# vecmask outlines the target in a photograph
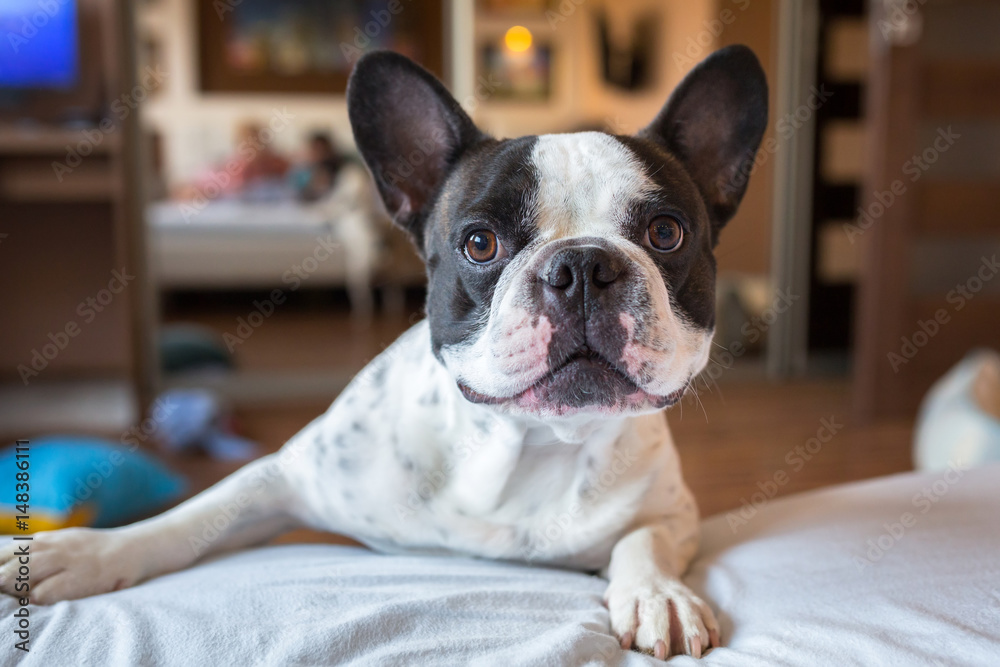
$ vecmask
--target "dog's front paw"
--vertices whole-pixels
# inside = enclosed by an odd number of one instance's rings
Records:
[[[671,655],[687,654],[699,659],[707,648],[720,646],[718,623],[708,605],[678,580],[664,576],[658,576],[650,579],[636,580],[612,580],[605,594],[612,630],[619,639],[623,649],[632,648],[653,654],[656,658],[665,659]]]
[[[134,584],[139,578],[137,559],[129,557],[126,541],[116,532],[83,528],[69,528],[61,530],[37,533],[33,540],[12,541],[0,548],[0,592],[20,598],[25,597],[35,604],[47,604],[109,592]]]

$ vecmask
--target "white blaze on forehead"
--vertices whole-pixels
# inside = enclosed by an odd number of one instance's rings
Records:
[[[537,196],[538,229],[549,239],[578,236],[600,236],[606,238],[620,236],[620,225],[630,203],[641,198],[654,188],[640,161],[627,147],[610,135],[597,131],[571,134],[539,136],[533,151],[532,160],[539,177]]]

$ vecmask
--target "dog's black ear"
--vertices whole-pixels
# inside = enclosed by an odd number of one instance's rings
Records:
[[[716,232],[733,216],[744,194],[754,158],[767,124],[768,108],[768,94],[765,74],[755,54],[747,46],[735,45],[721,49],[709,56],[685,77],[652,123],[639,132],[639,136],[659,143],[680,159],[703,196]]]
[[[392,52],[378,51],[364,55],[356,65],[347,86],[348,111],[356,143],[374,178],[386,207],[396,223],[411,234],[419,251],[423,254],[423,227],[428,207],[450,170],[464,150],[484,136],[441,83],[430,73],[406,57]]]

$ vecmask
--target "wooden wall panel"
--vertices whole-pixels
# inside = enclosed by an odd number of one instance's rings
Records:
[[[875,202],[874,193],[886,191],[917,154],[927,155],[936,129],[954,127],[962,135],[955,147],[935,158],[918,181],[912,181],[860,238],[866,254],[862,273],[855,361],[855,410],[860,419],[914,415],[924,394],[937,379],[975,347],[1000,347],[1000,302],[992,274],[988,285],[970,299],[949,291],[956,276],[971,286],[982,268],[981,257],[1000,254],[1000,170],[993,144],[1000,125],[1000,50],[983,39],[988,32],[995,40],[997,12],[985,3],[968,0],[927,0],[925,8],[936,20],[914,22],[909,32],[873,39],[869,108],[872,121],[866,208]],[[979,36],[974,49],[961,38],[961,25]],[[874,3],[873,26],[882,19],[883,3]],[[992,18],[992,34],[983,26]]]
[[[916,208],[915,231],[922,234],[955,235],[977,235],[1000,232],[1000,186],[994,181],[972,182],[948,181],[926,183],[915,193],[918,203]]]
[[[980,117],[1000,119],[1000,62],[952,60],[923,63],[922,68],[922,87],[920,99],[920,110],[929,118],[957,118]]]

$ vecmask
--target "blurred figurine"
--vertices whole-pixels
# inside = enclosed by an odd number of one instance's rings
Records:
[[[241,178],[244,187],[256,182],[283,179],[290,166],[288,161],[276,153],[269,144],[262,139],[262,128],[255,123],[248,123],[239,128],[236,155],[226,163],[226,168],[231,171],[235,171],[231,166],[235,160],[239,165],[238,174]]]
[[[1000,462],[1000,354],[991,350],[979,350],[971,353],[935,384],[925,397],[917,423],[914,458],[917,469],[930,471],[947,469],[950,465],[973,467],[992,462]]]
[[[265,139],[264,130],[254,121],[242,125],[237,132],[235,149],[230,157],[206,171],[190,184],[181,186],[174,191],[174,198],[181,200],[213,200],[223,197],[238,197],[256,201],[281,199],[285,197],[287,188],[285,178],[290,166],[290,162],[277,153]]]
[[[308,202],[317,201],[333,189],[337,177],[344,163],[344,159],[337,151],[329,134],[322,132],[315,132],[309,137],[307,162],[293,172],[292,179],[301,200]]]
[[[327,135],[317,133],[312,136],[310,147],[313,160],[306,186],[300,190],[300,196],[335,229],[339,242],[345,250],[343,257],[353,325],[363,328],[369,325],[374,311],[372,280],[380,260],[382,234],[389,227],[389,222],[376,198],[371,179],[365,167],[357,160],[337,155]]]

